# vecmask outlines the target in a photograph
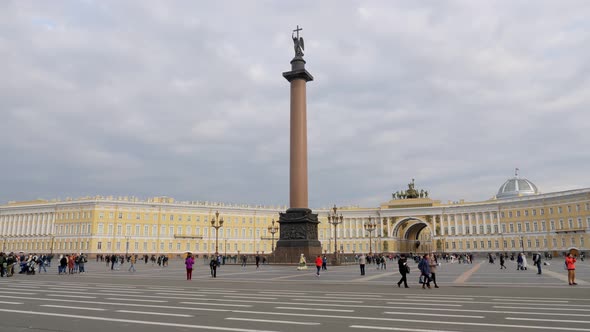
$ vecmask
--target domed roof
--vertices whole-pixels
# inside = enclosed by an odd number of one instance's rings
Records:
[[[520,178],[517,176],[506,181],[500,188],[496,196],[497,199],[509,198],[523,196],[531,195],[535,195],[539,194],[537,186],[529,180]]]

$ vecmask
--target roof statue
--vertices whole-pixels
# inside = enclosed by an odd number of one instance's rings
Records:
[[[292,34],[292,38],[294,43],[295,57],[303,57],[304,53],[303,54],[304,46],[304,42],[303,38],[299,36],[299,31],[303,30],[297,24],[297,29],[293,30]],[[296,37],[295,35],[296,32]]]
[[[412,182],[408,184],[408,189],[406,190],[398,191],[392,194],[392,198],[395,200],[396,199],[405,199],[424,198],[428,198],[428,191],[423,189],[419,190],[415,189],[415,179],[412,179]]]

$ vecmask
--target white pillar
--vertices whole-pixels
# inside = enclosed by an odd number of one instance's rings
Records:
[[[443,237],[445,234],[445,228],[444,215],[441,215],[440,228],[440,233]]]
[[[494,219],[493,214],[490,210],[490,212],[488,212],[489,216],[491,231],[492,234],[495,233],[494,230]]]
[[[502,234],[501,221],[501,214],[499,210],[497,213],[497,217],[498,231],[501,235]],[[547,227],[550,227],[548,224]]]
[[[456,214],[453,215],[454,219],[455,231],[453,235],[458,235],[458,215]]]
[[[478,214],[476,212],[475,216],[476,224],[476,234],[480,235],[480,226]]]
[[[462,235],[466,235],[465,222],[465,214],[463,213],[462,212],[461,217],[462,231]]]

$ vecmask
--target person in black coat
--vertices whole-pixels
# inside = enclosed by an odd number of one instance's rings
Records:
[[[401,278],[397,284],[399,288],[400,286],[401,288],[401,284],[403,281],[405,289],[410,287],[407,284],[407,280],[406,276],[409,272],[409,267],[407,264],[407,258],[402,254],[398,260],[399,273],[400,273],[402,277]]]

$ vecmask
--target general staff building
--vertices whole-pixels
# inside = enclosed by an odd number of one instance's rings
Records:
[[[532,182],[517,176],[506,181],[492,199],[479,202],[442,202],[431,199],[423,190],[415,197],[399,191],[387,202],[373,208],[339,207],[337,211],[339,223],[336,227],[327,221],[332,209],[315,209],[320,221],[318,232],[323,252],[331,253],[337,250],[346,254],[377,252],[397,253],[448,252],[543,252],[557,254],[573,247],[585,251],[590,229],[590,188],[548,193],[540,193]],[[173,198],[159,197],[143,200],[134,198],[97,196],[59,201],[43,201],[11,202],[0,206],[0,233],[3,251],[46,253],[63,253],[84,252],[92,255],[114,253],[157,254],[179,254],[189,251],[199,254],[215,253],[216,240],[219,253],[228,255],[261,253],[270,254],[280,236],[280,231],[271,233],[273,223],[287,207],[248,206],[206,202],[176,202]],[[221,228],[213,228],[211,221],[217,211],[224,222]]]

